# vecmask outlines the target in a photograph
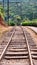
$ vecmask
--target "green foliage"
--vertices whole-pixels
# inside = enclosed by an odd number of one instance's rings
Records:
[[[21,23],[22,26],[36,26],[37,28],[37,21],[35,19],[31,21],[26,21]],[[35,21],[34,22],[34,20],[35,20]]]
[[[16,3],[15,1],[13,4],[12,2],[9,2],[9,20],[10,22],[8,22],[9,25],[12,25],[15,22],[15,24],[20,25],[20,22],[22,25],[29,25],[32,26],[32,23],[34,27],[36,25],[37,26],[37,20],[32,20],[32,19],[36,19],[37,18],[37,2],[36,1],[35,2],[34,1],[32,2],[32,1],[29,1],[29,2],[19,2],[19,3],[18,2]],[[8,21],[8,13],[7,12],[8,12],[8,9],[7,9],[7,2],[6,3],[4,3],[4,10],[3,10],[2,6],[0,6],[0,14],[4,18],[5,15],[5,20]],[[29,20],[32,20],[32,21],[29,21]],[[12,20],[10,21],[10,19]],[[4,14],[5,11],[5,14]],[[23,23],[22,20],[23,20]],[[2,5],[2,3],[1,4]],[[30,19],[28,20],[28,19]],[[24,1],[25,1],[25,0]],[[13,21],[14,21],[14,22]],[[22,23],[21,22],[22,22]]]
[[[11,21],[8,23],[10,26],[14,26],[16,24],[12,21]]]
[[[0,14],[4,20],[4,11],[2,6],[0,6]]]
[[[20,25],[21,19],[22,18],[18,15],[15,15],[16,25]]]

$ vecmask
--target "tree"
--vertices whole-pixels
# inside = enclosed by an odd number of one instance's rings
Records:
[[[21,17],[18,15],[15,16],[15,17],[17,21],[17,25],[20,25],[21,21]]]

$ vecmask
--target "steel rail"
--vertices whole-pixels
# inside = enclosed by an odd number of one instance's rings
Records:
[[[31,53],[30,49],[27,38],[26,34],[23,29],[23,27],[21,27],[23,31],[23,33],[26,39],[27,46],[29,55],[30,65],[34,65],[33,64]]]
[[[0,62],[3,57],[6,51],[6,50],[8,47],[11,41],[13,34],[14,36],[15,31],[16,30],[14,30],[7,44],[2,53],[0,57]]]

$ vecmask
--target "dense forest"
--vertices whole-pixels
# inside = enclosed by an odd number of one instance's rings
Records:
[[[26,19],[33,20],[33,19],[37,19],[37,0],[9,0],[9,4],[8,5],[7,0],[4,0],[4,8],[3,8],[5,15],[4,14],[5,18],[5,19],[7,22],[9,17],[9,21],[12,21],[17,23],[17,20],[20,24],[20,22]],[[1,3],[3,5],[2,1],[0,1],[0,5]],[[8,8],[8,6],[9,6],[9,7]]]

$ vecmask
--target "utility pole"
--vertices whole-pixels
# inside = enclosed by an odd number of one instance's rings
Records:
[[[3,7],[2,5],[3,9],[3,12],[6,12],[4,11],[4,7],[5,3],[4,5],[5,1],[3,0]],[[5,17],[3,13],[4,18],[5,21]]]
[[[4,9],[4,0],[3,1],[3,11]]]
[[[7,12],[8,24],[9,26],[9,0],[7,0]]]

